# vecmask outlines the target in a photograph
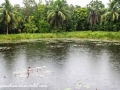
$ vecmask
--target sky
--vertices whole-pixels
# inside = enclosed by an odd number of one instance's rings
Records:
[[[89,2],[93,0],[67,0],[68,5],[69,4],[78,5],[84,7],[88,4],[91,3]],[[16,4],[20,4],[22,7],[22,4],[23,0],[9,0],[12,5]],[[107,7],[107,3],[109,3],[109,0],[101,0],[106,7]],[[0,0],[0,4],[1,4],[6,0]],[[42,0],[43,2],[45,1],[43,0]],[[38,1],[40,0],[35,0]]]

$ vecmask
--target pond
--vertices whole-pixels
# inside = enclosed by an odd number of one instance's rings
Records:
[[[53,90],[120,90],[120,43],[99,42],[97,41],[76,41],[68,40],[66,41],[56,40],[54,41],[43,41],[31,42],[12,44],[1,44],[0,47],[10,47],[10,49],[1,50],[0,53],[0,90]]]

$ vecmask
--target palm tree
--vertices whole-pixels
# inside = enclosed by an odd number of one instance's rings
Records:
[[[111,10],[113,11],[108,11],[104,14],[101,16],[101,20],[102,22],[107,21],[112,19],[112,21],[118,20],[119,16],[118,12]]]
[[[69,13],[69,12],[66,8],[66,3],[62,1],[65,1],[63,0],[58,0],[54,2],[54,1],[51,2],[51,6],[53,7],[49,7],[50,11],[49,9],[47,13],[48,17],[47,15],[47,19],[51,25],[52,24],[54,23],[57,28],[61,25],[63,25],[63,22],[70,16]]]
[[[93,9],[90,13],[89,11],[88,19],[89,17],[90,24],[93,28],[94,24],[95,26],[98,21],[98,15]],[[93,31],[93,30],[92,29],[92,31]]]
[[[104,3],[103,5],[102,1],[96,0],[92,0],[87,6],[87,8],[89,12],[88,19],[89,17],[90,24],[93,28],[94,24],[95,26],[97,22],[100,21],[101,13],[104,7]]]
[[[119,15],[118,11],[119,13],[118,6],[118,2],[114,2],[118,0],[113,0],[109,2],[111,3],[107,4],[109,5],[108,11],[101,16],[101,21],[103,22],[108,20],[112,20],[113,21],[118,20],[119,16]]]
[[[4,3],[0,13],[0,23],[2,23],[6,25],[6,34],[8,34],[9,29],[15,27],[16,23],[17,24],[16,20],[17,22],[17,15],[16,17],[17,12],[13,12],[12,9],[11,5],[9,1],[10,0],[5,0],[5,3]]]
[[[120,8],[120,0],[110,0],[110,4],[109,4],[111,8],[114,6],[118,8]]]

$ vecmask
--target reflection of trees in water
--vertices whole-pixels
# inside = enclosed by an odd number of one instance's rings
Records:
[[[102,54],[102,50],[105,48],[102,46],[97,46],[95,43],[89,42],[88,41],[87,45],[86,45],[89,50],[88,49],[89,56],[90,54],[91,59],[95,60],[99,60]]]
[[[57,44],[49,45],[51,46],[47,49],[49,49],[50,57],[55,58],[53,59],[58,61],[59,59],[60,61],[66,59],[67,55],[67,54],[69,51],[68,52],[69,48],[69,45],[66,43],[55,43]]]
[[[4,58],[6,61],[11,64],[12,62],[14,62],[14,61],[18,57],[21,51],[21,50],[23,51],[24,46],[22,46],[22,44],[19,43],[18,44],[7,44],[7,45],[4,45],[4,47],[11,47],[12,49],[0,52],[4,55]],[[24,45],[24,44],[23,44]]]
[[[120,45],[112,45],[107,48],[109,52],[110,56],[110,62],[111,62],[115,65],[113,66],[120,69]]]
[[[11,71],[15,58],[16,52],[16,48],[15,50],[14,45],[10,44],[4,44],[4,47],[9,47],[13,48],[13,49],[2,51],[1,52],[2,57],[3,55],[3,59],[4,61],[0,62],[4,64],[7,71],[7,72]]]
[[[46,42],[37,42],[33,43],[30,43],[25,45],[25,49],[27,60],[30,60],[36,58],[41,58],[39,59],[48,58],[54,58],[56,61],[56,59],[59,60],[65,59],[66,56],[68,51],[68,44],[64,43],[51,43],[47,44]]]
[[[120,46],[114,45],[109,46],[109,44],[105,46],[100,45],[102,46],[96,46],[94,43],[90,42],[92,43],[88,43],[87,47],[89,48],[89,52],[92,57],[92,59],[99,59],[103,53],[106,53],[109,55],[112,62],[116,62],[119,63],[120,66]],[[108,52],[106,52],[106,51],[107,51]]]
[[[25,48],[27,60],[32,60],[30,59],[35,60],[33,59],[39,57],[40,58],[44,58],[46,55],[46,51],[47,53],[46,48],[46,44],[43,42],[35,42],[33,43],[29,43],[25,45]]]
[[[9,50],[1,52],[4,54],[4,60],[7,62],[5,63],[10,63],[11,64],[14,60],[15,50]]]
[[[112,45],[107,48],[109,51],[109,52],[113,58],[118,58],[116,57],[120,56],[120,46],[114,45]]]

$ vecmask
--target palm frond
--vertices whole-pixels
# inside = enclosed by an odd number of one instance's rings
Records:
[[[58,13],[58,16],[62,18],[63,22],[66,18],[66,17],[60,10]]]
[[[55,25],[58,27],[63,24],[63,21],[67,19],[65,18],[69,18],[70,17],[70,13],[67,8],[66,6],[66,2],[63,0],[55,0],[57,1],[52,0],[50,4],[50,6],[53,6],[48,10],[47,15],[47,20],[50,21],[51,25],[55,20]]]
[[[115,19],[118,20],[119,16],[120,15],[116,12],[113,14],[115,15]]]
[[[11,13],[9,14],[12,20],[15,21],[16,21],[15,14]]]
[[[7,23],[9,23],[11,20],[11,18],[8,14],[6,18],[7,19]]]
[[[4,17],[2,13],[0,15],[0,23],[2,23],[4,21]]]
[[[47,20],[49,21],[51,18],[51,17],[55,15],[55,12],[52,12],[48,14]]]
[[[47,13],[48,16],[51,12],[54,12],[54,10],[49,10]]]
[[[103,22],[109,20],[111,17],[111,12],[107,12],[101,16],[101,22]]]
[[[89,12],[88,18],[89,18],[91,26],[97,25],[96,24],[98,21],[99,23],[98,15],[96,11],[92,10],[93,11]]]
[[[115,14],[112,15],[112,19],[114,22],[115,18]]]

